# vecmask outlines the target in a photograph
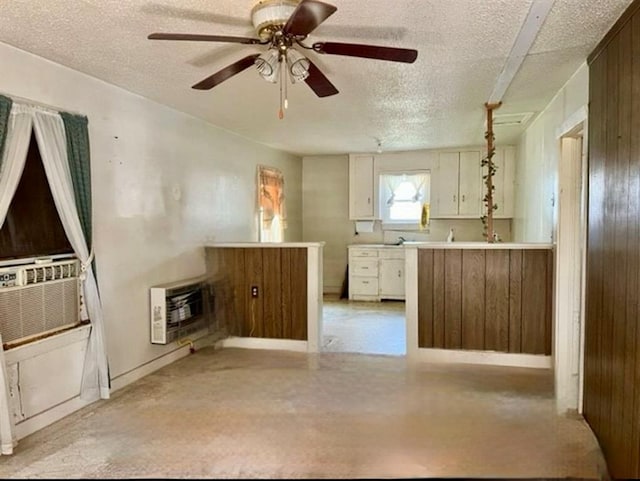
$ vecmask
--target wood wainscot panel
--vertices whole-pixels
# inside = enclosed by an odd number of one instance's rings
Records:
[[[274,248],[210,247],[206,249],[207,269],[214,282],[214,290],[216,298],[216,317],[223,320],[227,331],[230,336],[276,339],[307,340],[308,305],[307,282],[307,248]],[[251,292],[253,286],[258,288],[258,296],[253,298]]]
[[[523,353],[534,354],[547,354],[550,348],[545,345],[548,307],[547,303],[548,291],[547,280],[548,252],[544,250],[524,250],[523,254],[522,303],[522,326],[521,330],[522,348]]]
[[[523,250],[513,250],[509,252],[509,343],[508,352],[513,353],[522,353],[522,283],[523,261]]]
[[[483,350],[485,346],[485,285],[486,259],[485,250],[463,250],[462,255],[462,320],[461,324],[462,334],[462,348],[472,350]]]
[[[262,322],[264,329],[262,337],[273,339],[283,339],[283,304],[282,300],[283,296],[282,269],[282,251],[285,249],[267,248],[262,250],[262,273],[263,277],[261,282],[263,303],[263,318]]]
[[[433,257],[433,348],[445,348],[445,254],[444,250],[434,250]]]
[[[292,248],[290,260],[290,281],[291,303],[291,318],[292,322],[291,333],[291,338],[295,340],[307,340],[308,336],[307,279],[307,266],[308,258],[306,249],[298,248]]]
[[[433,347],[433,286],[433,274],[434,250],[418,250],[418,346],[421,348],[429,348]]]
[[[485,284],[486,288],[485,311],[485,340],[484,349],[505,352],[509,352],[509,318],[510,308],[509,304],[510,298],[509,293],[510,281],[510,250],[486,250],[486,273]]]
[[[445,342],[445,348],[450,349],[462,349],[462,250],[445,250],[444,255],[445,266],[444,293],[444,320]]]
[[[423,348],[436,348],[474,350],[551,355],[553,264],[553,252],[548,249],[462,249],[419,249],[418,257],[418,347]]]
[[[249,249],[244,249],[245,265],[245,277],[244,294],[246,318],[246,323],[243,331],[247,337],[255,337],[260,338],[264,337],[265,332],[264,325],[264,296],[263,273],[263,249],[259,248],[253,248]],[[255,285],[258,289],[258,297],[252,297],[250,289]]]

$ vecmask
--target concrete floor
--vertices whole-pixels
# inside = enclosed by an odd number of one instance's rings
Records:
[[[369,302],[362,302],[341,300],[336,296],[325,296],[323,310],[323,336],[322,351],[327,352],[341,352],[388,355],[400,356],[406,354],[406,328],[405,303],[401,301]]]
[[[585,421],[557,416],[554,411],[552,374],[547,370],[461,365],[407,364],[405,358],[334,353],[310,354],[289,352],[205,348],[114,393],[110,401],[100,401],[20,441],[14,456],[0,457],[0,478],[314,478],[413,477],[600,478],[602,455]]]

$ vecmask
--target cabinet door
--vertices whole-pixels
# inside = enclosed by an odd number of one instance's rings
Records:
[[[351,220],[364,219],[374,219],[374,156],[365,156],[355,155],[350,157],[349,162],[349,215]]]
[[[437,177],[432,185],[434,185],[434,191],[437,203],[433,217],[450,217],[458,215],[458,193],[459,171],[459,152],[447,152],[439,154],[439,162],[438,166]]]
[[[504,151],[503,182],[503,207],[502,212],[497,211],[497,215],[508,218],[514,218],[514,205],[515,201],[514,197],[515,177],[515,172],[516,152],[515,147],[506,147]]]
[[[403,299],[405,295],[405,284],[404,267],[405,263],[403,259],[380,259],[379,276],[379,286],[380,298],[386,298]]]
[[[493,199],[498,208],[494,213],[494,217],[504,217],[505,212],[504,197],[504,189],[505,167],[504,157],[505,151],[501,148],[496,150],[493,160],[496,167],[496,172],[493,178],[493,184],[495,187]],[[483,215],[486,214],[486,208],[483,203]],[[487,170],[486,168],[483,170],[486,175]]]
[[[475,152],[461,152],[459,166],[459,215],[464,216],[480,216],[482,208],[482,172],[480,151]]]

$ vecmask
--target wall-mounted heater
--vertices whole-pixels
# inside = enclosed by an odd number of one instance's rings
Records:
[[[150,292],[151,338],[152,344],[167,344],[187,336],[197,331],[208,328],[208,315],[209,311],[208,292],[208,285],[205,278],[199,277],[151,287]]]
[[[31,263],[0,268],[0,331],[5,348],[9,348],[33,340],[43,337],[79,324],[80,320],[80,306],[79,263],[77,259],[58,261],[49,258],[37,259]]]

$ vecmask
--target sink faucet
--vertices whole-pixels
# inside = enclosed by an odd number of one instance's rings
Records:
[[[400,236],[398,238],[398,245],[402,245],[406,240],[404,237]]]

